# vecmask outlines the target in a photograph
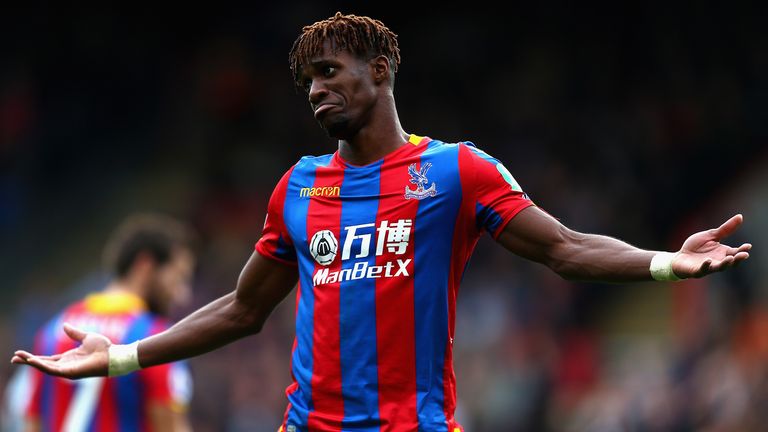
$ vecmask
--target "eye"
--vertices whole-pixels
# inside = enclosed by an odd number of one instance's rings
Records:
[[[324,77],[329,77],[333,75],[336,71],[336,68],[332,66],[324,66],[322,69],[322,73]]]

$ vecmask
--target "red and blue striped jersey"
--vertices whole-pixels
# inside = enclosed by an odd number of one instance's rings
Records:
[[[39,424],[42,431],[152,431],[147,410],[151,404],[162,404],[176,410],[185,410],[191,396],[191,379],[187,366],[183,363],[174,363],[147,368],[124,376],[111,378],[97,377],[72,381],[43,374],[35,370],[31,381],[34,389],[32,399],[28,408],[27,417]],[[169,324],[166,320],[147,311],[143,300],[130,293],[94,293],[68,307],[46,324],[38,333],[35,343],[35,351],[43,355],[50,355],[74,348],[78,345],[63,332],[62,325],[66,322],[86,331],[98,332],[106,336],[114,343],[130,343],[165,330]]]
[[[375,163],[359,167],[347,163],[337,154],[303,158],[282,177],[270,200],[265,228],[255,248],[261,255],[299,268],[296,321],[296,337],[292,354],[292,383],[286,391],[289,402],[282,427],[284,431],[462,431],[454,417],[456,403],[455,380],[452,358],[456,299],[460,280],[480,235],[486,230],[495,237],[518,212],[532,204],[502,164],[468,142],[452,144],[412,135],[406,144]]]

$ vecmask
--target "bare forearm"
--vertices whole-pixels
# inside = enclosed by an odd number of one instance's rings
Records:
[[[108,375],[113,376],[125,374],[140,368],[183,359],[207,352],[250,334],[257,333],[274,308],[295,286],[297,279],[295,268],[262,257],[254,251],[242,271],[235,291],[212,302],[192,314],[171,328],[159,334],[128,345],[114,344],[105,336],[98,333],[84,331],[65,323],[62,328],[69,338],[78,343],[77,348],[52,356],[38,356],[22,350],[15,351],[11,361],[17,364],[27,364],[50,375],[68,378],[79,378]]]
[[[238,280],[237,290],[212,302],[193,313],[166,331],[141,341],[138,348],[139,364],[143,367],[174,361],[199,355],[218,348],[241,338],[258,332],[274,308],[291,291],[297,280],[295,269],[264,258],[254,252],[244,267]]]
[[[139,362],[142,367],[146,367],[196,356],[213,350],[255,332],[253,321],[246,308],[239,305],[233,292],[222,297],[201,308],[185,318],[166,331],[142,340],[139,346]]]
[[[601,235],[585,234],[567,230],[563,235],[567,237],[566,241],[559,246],[560,250],[554,250],[549,260],[545,263],[564,278],[575,280],[590,280],[608,282],[646,281],[652,280],[649,270],[650,262],[656,252],[637,248],[617,239]]]
[[[512,219],[498,238],[499,242],[509,250],[525,258],[544,264],[566,279],[612,282],[644,281],[651,280],[650,263],[656,252],[640,249],[620,240],[603,235],[585,234],[569,229],[547,214],[535,207],[528,207]]]

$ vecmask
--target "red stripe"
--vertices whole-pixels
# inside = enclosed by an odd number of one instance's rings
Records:
[[[314,296],[313,351],[313,367],[311,383],[314,409],[309,415],[308,424],[309,430],[340,431],[344,414],[340,354],[340,329],[339,325],[340,309],[340,283],[334,283],[312,288]],[[323,230],[331,230],[340,243],[341,203],[340,197],[314,197],[310,198],[307,220],[307,242],[317,232]],[[336,167],[317,168],[314,187],[329,186],[341,186],[343,179],[343,170]],[[341,244],[337,256],[329,266],[325,267],[315,262],[315,271],[322,268],[327,268],[332,272],[341,270]]]
[[[298,383],[293,372],[293,368],[292,363],[294,354],[298,344],[297,338],[295,337],[292,345],[289,368],[291,374],[292,382],[286,389],[285,393],[287,397],[298,390]],[[295,321],[298,314],[298,309],[300,300],[301,286],[300,281],[296,289],[294,321]],[[289,399],[284,415],[283,421],[281,426],[285,428],[292,405]]]
[[[95,417],[94,422],[95,430],[100,431],[114,430],[118,425],[118,421],[115,398],[115,380],[109,379],[105,379],[102,388],[98,406],[94,413]]]
[[[479,239],[479,234],[474,223],[475,217],[475,204],[476,200],[471,181],[474,177],[471,173],[472,162],[470,151],[462,145],[459,149],[459,169],[462,192],[462,202],[457,218],[453,236],[453,251],[450,269],[448,293],[448,327],[449,340],[445,351],[444,370],[444,412],[449,427],[449,431],[453,432],[454,428],[459,427],[454,418],[454,414],[456,406],[456,382],[453,364],[453,343],[455,332],[456,302],[460,283],[467,262]]]
[[[52,400],[52,424],[53,430],[61,430],[63,425],[65,416],[69,408],[72,398],[74,383],[68,382],[61,378],[55,378],[52,387],[51,385],[52,392],[51,396]]]
[[[376,319],[378,367],[379,408],[383,431],[411,431],[418,430],[417,404],[414,293],[413,278],[404,283],[402,277],[395,278],[380,277],[376,284]],[[397,260],[411,260],[407,267],[409,274],[413,276],[414,265],[415,223],[419,200],[404,200],[404,189],[409,184],[408,164],[418,163],[420,155],[428,148],[425,144],[414,147],[412,153],[403,158],[400,154],[396,159],[385,159],[381,169],[380,182],[380,198],[376,224],[377,228],[386,220],[391,227],[401,219],[410,219],[412,223],[409,242],[404,254],[396,254],[397,248],[391,252],[387,246],[385,232],[376,232],[377,247],[383,235],[385,241],[382,255],[376,257],[376,265],[384,266],[392,262],[394,274],[398,269]]]
[[[267,212],[268,212],[262,231],[262,236],[256,244],[255,249],[262,255],[288,265],[296,265],[296,263],[285,259],[285,257],[277,255],[277,246],[279,243],[281,235],[285,234],[282,241],[292,244],[292,240],[288,235],[283,215],[288,186],[290,178],[295,167],[295,165],[285,173],[276,186],[270,199]]]

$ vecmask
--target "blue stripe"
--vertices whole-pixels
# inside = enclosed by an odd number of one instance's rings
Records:
[[[379,202],[376,198],[380,191],[380,170],[383,160],[367,166],[345,169],[342,190],[341,230],[339,248],[341,252],[349,237],[352,245],[349,258],[342,262],[342,270],[349,270],[354,279],[340,283],[340,355],[344,409],[343,427],[354,427],[355,431],[379,431],[378,382],[376,324],[376,279],[358,276],[364,272],[363,262],[374,267],[376,259],[376,219]],[[368,255],[357,258],[364,242],[369,246]],[[370,227],[356,229],[353,233],[344,228],[369,223]]]
[[[471,151],[482,159],[490,163],[495,166],[500,163],[500,161],[478,148],[471,142],[464,142]]]
[[[420,431],[436,432],[448,430],[444,410],[444,371],[446,348],[448,341],[448,298],[449,274],[452,252],[452,238],[461,201],[461,186],[458,163],[458,146],[432,141],[422,156],[421,165],[431,161],[432,167],[428,173],[430,182],[435,181],[438,192],[437,196],[420,200],[416,218],[414,270],[414,303],[417,388],[417,407]]]
[[[114,378],[114,385],[112,389],[115,393],[116,404],[117,424],[120,431],[136,431],[141,430],[142,421],[146,414],[143,412],[142,405],[145,401],[142,395],[142,385],[139,372],[126,375]],[[149,335],[153,324],[153,316],[147,312],[136,317],[131,324],[126,334],[120,343],[127,344],[141,339]]]
[[[53,388],[56,378],[46,374],[41,374],[41,394],[40,407],[41,423],[44,429],[47,425],[48,430],[54,430],[53,408],[54,400]],[[57,332],[61,331],[63,323],[63,314],[60,314],[48,323],[44,329],[42,335],[41,351],[43,355],[52,355],[56,353]]]
[[[478,202],[476,205],[476,222],[478,230],[486,229],[490,233],[495,233],[499,226],[503,221],[502,217],[492,208],[484,206]]]
[[[278,239],[275,254],[276,256],[289,261],[295,261],[296,257],[295,250],[292,245],[285,241],[281,235]]]
[[[296,165],[289,179],[283,211],[285,223],[296,249],[301,251],[297,256],[300,279],[300,298],[296,318],[296,331],[297,345],[292,357],[292,372],[298,384],[298,389],[288,396],[291,407],[288,413],[287,424],[296,426],[297,430],[304,432],[308,423],[309,412],[313,410],[311,382],[313,367],[313,352],[314,301],[312,277],[315,262],[307,252],[307,221],[310,198],[300,198],[300,188],[313,186],[315,179],[315,171],[318,166],[327,166],[332,156],[328,155],[320,158],[305,157]]]

